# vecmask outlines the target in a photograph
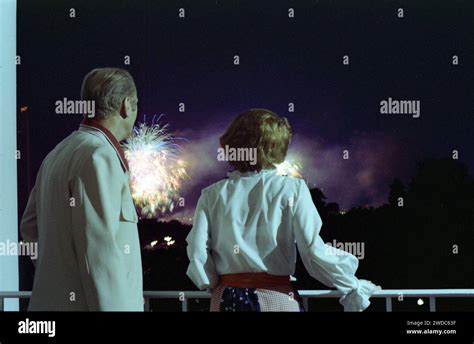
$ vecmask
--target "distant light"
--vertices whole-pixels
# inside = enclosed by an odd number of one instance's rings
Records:
[[[171,236],[167,236],[163,239],[166,241],[168,247],[169,246],[170,246],[174,244],[175,242],[175,241],[174,239],[173,241]]]
[[[421,298],[417,300],[417,304],[420,306],[424,304],[424,302]]]
[[[21,112],[26,112],[28,110],[28,106],[21,106],[20,109]]]
[[[159,242],[156,240],[154,242],[153,240],[150,244],[152,248],[153,247]]]
[[[281,176],[288,176],[296,178],[302,178],[301,169],[301,165],[292,161],[285,160],[282,163],[275,165],[276,169],[276,173]]]

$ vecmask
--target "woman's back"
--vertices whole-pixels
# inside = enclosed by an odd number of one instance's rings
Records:
[[[223,311],[249,310],[258,311],[300,311],[300,305],[293,297],[296,293],[290,285],[290,275],[295,273],[296,245],[306,269],[311,276],[328,286],[335,287],[343,293],[340,301],[345,310],[363,311],[370,303],[369,298],[378,288],[369,281],[356,279],[355,275],[359,260],[352,254],[327,246],[319,235],[322,221],[312,200],[310,192],[303,180],[277,175],[275,167],[284,161],[291,136],[291,129],[287,120],[266,109],[253,109],[238,115],[220,139],[221,148],[252,150],[257,160],[230,160],[229,162],[235,169],[228,177],[204,189],[196,207],[192,229],[187,238],[187,251],[190,262],[187,273],[198,288],[212,290],[211,309]]]
[[[276,275],[289,275],[293,273],[296,256],[295,242],[292,227],[293,208],[301,180],[277,175],[275,170],[263,170],[259,172],[247,172],[243,173],[236,171],[229,173],[229,178],[220,181],[203,190],[209,222],[212,255],[218,274],[250,272],[266,272]]]

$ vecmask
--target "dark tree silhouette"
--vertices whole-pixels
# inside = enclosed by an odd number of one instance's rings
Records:
[[[329,202],[326,207],[328,216],[337,215],[340,211],[340,209],[338,203],[334,202]]]
[[[326,199],[326,197],[320,188],[311,188],[310,191],[311,197],[323,221],[327,218]]]
[[[406,194],[405,187],[403,183],[399,178],[395,178],[390,186],[390,190],[389,197],[388,201],[390,206],[394,207],[398,207],[400,197],[404,199],[405,201],[406,197]]]
[[[469,175],[467,166],[458,160],[448,159],[439,160],[435,159],[428,159],[419,163],[417,171],[410,183],[410,189],[408,195],[410,206],[420,209],[433,210],[445,207],[453,207],[457,209],[472,209],[474,198],[474,185],[473,178]]]

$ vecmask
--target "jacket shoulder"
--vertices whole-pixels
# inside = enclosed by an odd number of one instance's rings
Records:
[[[80,173],[85,166],[98,161],[105,161],[111,164],[116,165],[114,164],[120,165],[120,162],[114,149],[109,143],[100,137],[92,134],[80,132],[75,132],[69,138],[68,142],[64,142],[65,145],[64,149],[69,152],[69,155],[72,161],[74,174]]]

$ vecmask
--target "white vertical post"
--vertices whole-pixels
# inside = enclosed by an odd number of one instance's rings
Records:
[[[390,297],[386,297],[386,312],[392,312],[392,298]]]
[[[430,296],[429,299],[429,304],[430,312],[436,312],[436,305],[435,296]]]
[[[186,297],[186,295],[182,301],[181,300],[182,304],[182,312],[188,312],[188,301]]]
[[[0,251],[0,291],[18,291],[19,285],[18,256],[9,255],[7,249],[10,243],[18,244],[17,205],[17,182],[16,137],[17,133],[16,124],[16,65],[15,60],[16,54],[16,0],[0,0],[0,129],[0,245],[3,245],[4,250]],[[8,311],[18,310],[18,299],[4,299],[4,309]]]
[[[302,298],[303,302],[303,307],[305,312],[309,312],[309,303],[308,298],[307,296],[303,296]]]

